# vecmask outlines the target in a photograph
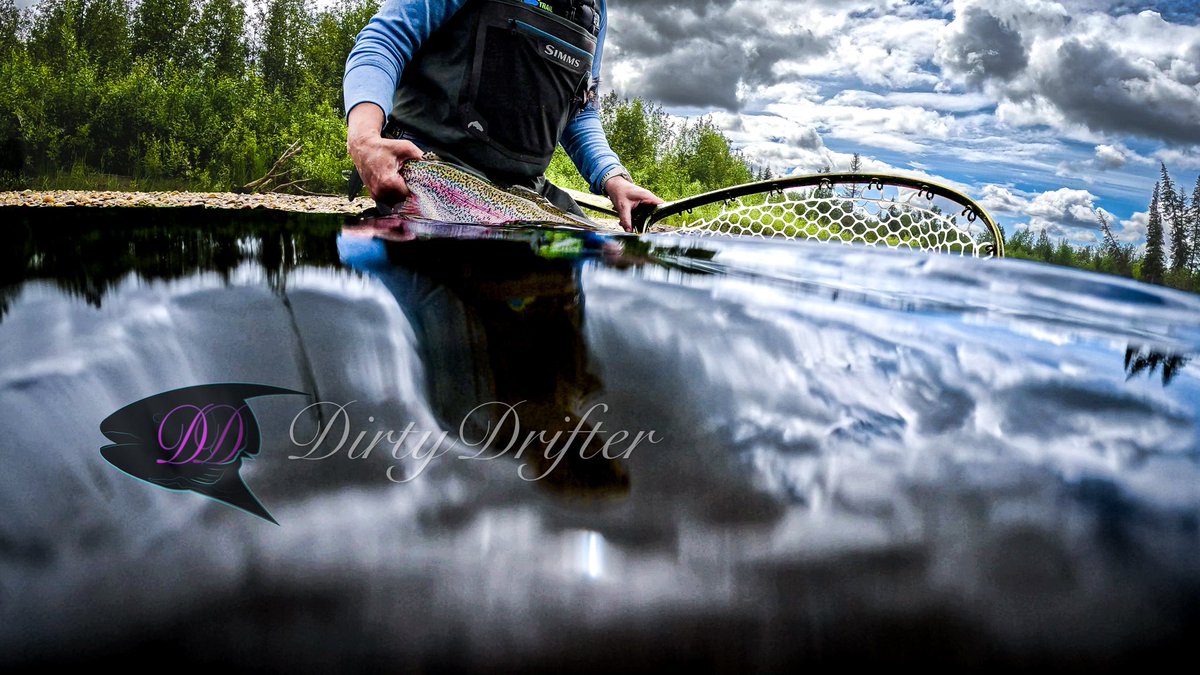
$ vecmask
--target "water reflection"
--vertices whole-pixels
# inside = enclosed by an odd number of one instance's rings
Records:
[[[1131,345],[1126,348],[1124,362],[1128,380],[1144,373],[1152,377],[1161,367],[1161,381],[1164,386],[1168,386],[1190,360],[1183,355],[1166,353],[1136,345]]]
[[[104,296],[131,272],[146,281],[182,279],[202,271],[215,273],[227,283],[238,266],[257,263],[265,273],[270,287],[281,287],[289,271],[301,266],[336,266],[338,253],[330,233],[340,224],[340,218],[268,211],[239,212],[235,220],[198,207],[146,210],[132,215],[129,209],[86,209],[86,214],[69,209],[26,209],[0,206],[0,219],[5,222],[6,245],[0,248],[0,321],[22,282],[47,278],[69,295],[78,296],[94,307],[100,307]]]
[[[645,669],[683,662],[697,669],[775,671],[834,662],[1146,666],[1146,655],[1187,654],[1200,617],[1200,380],[1184,364],[1200,347],[1200,300],[1167,290],[1015,261],[985,261],[814,245],[630,237],[389,222],[344,226],[340,219],[245,222],[211,214],[189,223],[74,221],[61,214],[30,216],[0,272],[8,309],[0,324],[0,512],[0,662],[235,659],[241,667],[440,670]],[[393,428],[452,429],[480,402],[520,403],[522,425],[564,431],[594,405],[605,404],[604,431],[654,429],[664,441],[617,458],[570,459],[533,484],[517,475],[545,469],[545,445],[483,463],[442,456],[421,474],[381,449],[369,457],[300,461],[287,435],[296,402],[256,400],[263,448],[243,474],[280,524],[278,528],[223,506],[142,485],[104,465],[98,424],[121,405],[165,389],[216,381],[257,382],[314,393],[317,399],[354,404],[356,433]],[[391,467],[415,478],[402,484],[386,480]],[[498,420],[472,419],[475,433]]]
[[[390,290],[416,330],[428,379],[430,402],[445,428],[462,430],[464,438],[481,443],[480,452],[506,454],[525,463],[520,475],[542,488],[579,497],[618,496],[628,492],[630,478],[622,461],[602,455],[605,433],[593,433],[589,402],[603,385],[591,369],[583,333],[584,301],[579,275],[585,254],[599,254],[608,244],[603,239],[577,235],[537,234],[530,240],[490,240],[416,237],[415,225],[395,218],[382,220],[346,229],[341,240],[342,261],[351,268],[368,272]]]

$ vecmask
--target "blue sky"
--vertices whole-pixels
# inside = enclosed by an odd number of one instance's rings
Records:
[[[982,202],[1007,228],[1032,226],[1085,245],[1099,240],[1096,208],[1108,213],[1121,239],[1143,241],[1148,201],[1162,160],[1190,195],[1200,169],[1200,1],[1133,2],[1126,0],[710,0],[706,1],[610,0],[610,31],[605,60],[605,88],[660,101],[672,115],[711,115],[751,160],[778,173],[811,172],[823,166],[845,169],[853,152],[862,153],[867,169],[921,175],[955,185]]]

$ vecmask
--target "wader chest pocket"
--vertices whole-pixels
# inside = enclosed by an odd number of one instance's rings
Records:
[[[535,25],[536,18],[526,21],[509,17],[489,19],[485,13],[478,26],[472,66],[461,104],[461,122],[469,133],[512,157],[534,162],[548,162],[566,125],[579,110],[590,80],[594,46],[591,36],[569,40],[552,33],[564,30],[555,24],[540,20],[546,29]]]

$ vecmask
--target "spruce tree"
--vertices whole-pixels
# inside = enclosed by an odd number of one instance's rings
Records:
[[[852,156],[851,162],[849,168],[849,173],[859,173],[862,169],[862,159],[860,153],[855,152]],[[849,187],[843,188],[843,194],[848,198],[857,198],[863,190],[851,184]]]
[[[1191,200],[1191,207],[1189,211],[1190,254],[1189,269],[1193,274],[1200,274],[1200,176],[1198,176]]]
[[[1161,183],[1156,183],[1154,189],[1149,211],[1146,239],[1146,250],[1141,269],[1141,280],[1150,283],[1162,285],[1164,275],[1163,248],[1163,228],[1160,196],[1162,188]]]
[[[1052,262],[1054,252],[1054,248],[1047,231],[1044,227],[1040,232],[1033,248],[1034,259],[1044,262]]]
[[[1189,254],[1188,240],[1185,216],[1185,197],[1182,189],[1177,191],[1164,163],[1161,163],[1161,180],[1162,190],[1160,195],[1162,210],[1162,218],[1164,226],[1169,226],[1171,235],[1171,242],[1170,246],[1171,260],[1169,269],[1173,272],[1183,269],[1188,262]]]
[[[1101,264],[1104,260],[1109,261],[1112,267],[1111,271],[1121,276],[1132,277],[1132,264],[1133,252],[1131,244],[1122,245],[1117,240],[1109,224],[1108,218],[1103,211],[1096,211],[1103,235],[1103,244],[1099,256]]]

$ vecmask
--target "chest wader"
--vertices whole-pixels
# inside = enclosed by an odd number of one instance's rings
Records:
[[[594,0],[550,3],[543,0],[541,7],[514,0],[472,0],[426,40],[403,72],[384,133],[390,137],[408,139],[448,160],[474,170],[501,185],[522,185],[538,191],[566,211],[583,215],[574,201],[542,176],[567,125],[582,109],[589,95],[598,24]]]

